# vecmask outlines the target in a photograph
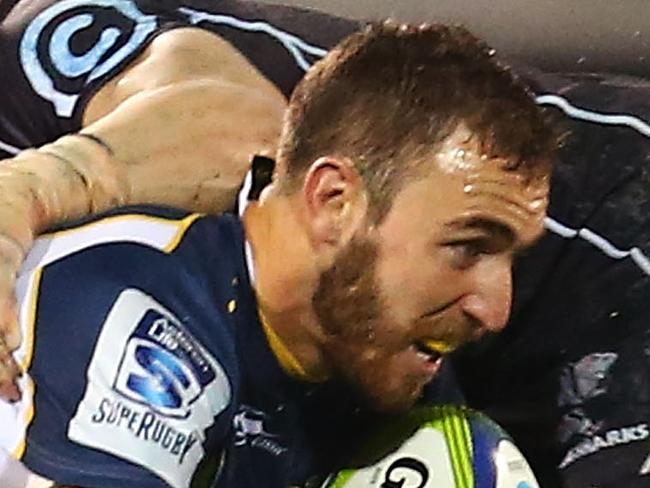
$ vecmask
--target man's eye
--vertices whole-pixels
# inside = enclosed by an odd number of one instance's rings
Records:
[[[480,240],[466,240],[447,243],[446,245],[449,249],[451,253],[451,262],[452,266],[458,269],[466,269],[477,263],[482,256],[488,253],[488,249],[484,242]]]

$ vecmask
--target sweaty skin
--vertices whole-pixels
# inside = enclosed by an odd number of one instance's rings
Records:
[[[113,169],[125,190],[120,203],[144,203],[173,205],[200,211],[219,212],[231,207],[253,154],[274,154],[286,102],[284,96],[233,47],[218,36],[196,28],[184,28],[163,33],[124,71],[94,95],[85,109],[83,132],[91,133],[103,139],[113,150]],[[19,372],[9,352],[19,346],[20,338],[14,295],[16,273],[35,234],[62,220],[85,216],[89,210],[89,194],[96,190],[75,172],[66,170],[55,160],[36,168],[47,167],[50,174],[39,175],[28,172],[0,172],[0,188],[12,188],[0,197],[0,362],[0,397],[16,400],[20,394],[13,381]],[[43,157],[35,152],[0,162],[6,168],[19,158]],[[104,150],[85,141],[86,146],[106,157]],[[54,194],[47,197],[37,194],[43,188]],[[66,203],[65,212],[57,205],[57,201]],[[21,200],[11,201],[11,195],[17,195]],[[59,174],[53,175],[55,164]]]
[[[442,145],[441,149],[436,156],[438,167],[441,171],[453,177],[462,178],[464,192],[472,203],[471,208],[476,211],[488,209],[497,213],[501,221],[521,236],[524,242],[531,242],[540,237],[535,233],[542,227],[548,204],[549,175],[538,169],[530,175],[523,171],[502,171],[507,167],[508,161],[502,158],[490,158],[482,152],[476,141],[472,138],[469,129],[461,125]]]
[[[419,176],[409,181],[398,193],[385,218],[377,224],[368,221],[364,186],[345,163],[332,158],[312,164],[302,190],[291,196],[273,195],[249,210],[245,223],[252,244],[259,300],[269,323],[305,370],[319,377],[340,377],[356,386],[375,409],[396,412],[410,407],[440,368],[440,358],[422,351],[431,340],[440,353],[504,328],[510,314],[512,262],[517,252],[532,245],[542,234],[549,187],[545,173],[529,177],[526,169],[504,170],[505,159],[483,157],[459,130],[447,141],[454,151],[443,150],[421,165]],[[467,151],[463,164],[455,158],[461,148]],[[469,181],[475,188],[467,192]]]

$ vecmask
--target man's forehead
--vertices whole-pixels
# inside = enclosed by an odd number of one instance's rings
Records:
[[[535,189],[547,190],[550,170],[550,166],[540,161],[537,165],[532,160],[523,164],[519,161],[513,161],[505,157],[489,155],[483,148],[479,137],[465,125],[461,123],[442,141],[437,151],[433,155],[434,166],[443,174],[464,176],[471,178],[479,175],[507,181],[512,184],[519,184]]]
[[[445,140],[434,156],[432,174],[443,180],[446,184],[461,188],[466,201],[477,197],[499,201],[504,205],[517,207],[532,219],[539,218],[540,214],[545,212],[548,201],[550,174],[544,170],[545,166],[541,165],[535,175],[529,168],[512,169],[512,162],[500,157],[491,157],[481,151],[480,144],[462,124]]]
[[[454,173],[434,172],[433,178],[440,178],[435,185],[439,194],[436,199],[445,209],[447,213],[441,220],[444,229],[451,231],[465,230],[480,231],[516,247],[525,247],[538,239],[543,232],[543,220],[546,214],[549,192],[548,179],[543,178],[530,180],[514,171],[507,170],[484,161],[484,165],[460,170]]]

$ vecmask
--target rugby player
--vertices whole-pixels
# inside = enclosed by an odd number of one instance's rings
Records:
[[[246,210],[242,222],[232,216],[213,218],[171,210],[121,210],[79,226],[55,232],[38,241],[20,276],[22,319],[24,340],[17,355],[30,364],[22,404],[3,403],[3,424],[16,427],[7,444],[38,475],[69,486],[190,487],[202,460],[218,459],[217,487],[283,487],[303,483],[334,468],[366,417],[363,411],[400,412],[412,407],[441,367],[442,353],[505,327],[511,305],[511,267],[514,254],[529,247],[541,236],[557,139],[542,112],[525,89],[493,56],[490,48],[462,28],[428,25],[417,27],[389,23],[372,26],[350,36],[311,69],[293,93],[280,140],[275,179]]]
[[[98,121],[113,154],[89,140],[75,139],[77,156],[73,172],[40,152],[27,154],[1,175],[3,247],[3,327],[16,332],[10,300],[13,276],[34,233],[66,217],[70,218],[117,203],[167,202],[200,209],[228,206],[227,199],[215,202],[218,191],[207,191],[205,180],[215,181],[214,163],[218,159],[219,175],[215,186],[231,195],[253,152],[272,147],[283,101],[277,90],[287,95],[308,65],[357,24],[300,10],[232,1],[212,2],[164,2],[70,1],[33,1],[16,3],[2,25],[3,70],[0,139],[8,157],[24,148],[38,146]],[[549,75],[518,65],[516,70],[538,94],[537,102],[555,107],[570,135],[554,178],[546,236],[516,267],[513,317],[506,333],[464,352],[456,363],[469,400],[505,425],[531,460],[544,486],[644,486],[649,478],[646,394],[638,385],[650,384],[646,357],[648,301],[648,147],[649,87],[643,80],[597,75]],[[224,117],[195,116],[193,107],[218,106]],[[184,82],[199,78],[210,81],[208,89]],[[16,333],[6,336],[11,347],[19,343]],[[230,92],[246,92],[233,105]],[[260,98],[247,103],[254,91]],[[251,146],[238,151],[244,140]]]

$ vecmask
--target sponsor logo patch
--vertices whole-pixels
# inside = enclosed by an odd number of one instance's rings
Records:
[[[230,384],[221,366],[173,315],[155,300],[141,291],[130,288],[120,295],[109,314],[100,334],[88,369],[86,391],[69,426],[68,437],[77,443],[105,451],[140,465],[153,472],[176,488],[189,486],[195,469],[204,454],[202,443],[205,437],[205,430],[214,423],[214,418],[228,406],[231,397]]]
[[[233,424],[235,431],[235,447],[249,446],[262,449],[276,456],[283,454],[288,449],[280,444],[278,436],[270,433],[266,431],[266,424],[268,419],[268,415],[261,411],[257,410],[245,405],[243,405],[234,417]]]
[[[592,418],[588,413],[586,407],[592,400],[607,394],[610,380],[610,371],[618,359],[618,354],[611,352],[596,352],[588,355],[576,362],[568,365],[564,370],[560,378],[560,394],[558,400],[558,406],[565,411],[561,421],[558,434],[561,442],[566,443],[574,436],[591,436],[603,428],[602,420]]]
[[[610,430],[599,435],[594,435],[584,440],[574,447],[569,450],[562,461],[559,465],[561,469],[565,468],[582,458],[596,453],[602,450],[645,440],[650,436],[650,431],[646,422],[641,424]]]

